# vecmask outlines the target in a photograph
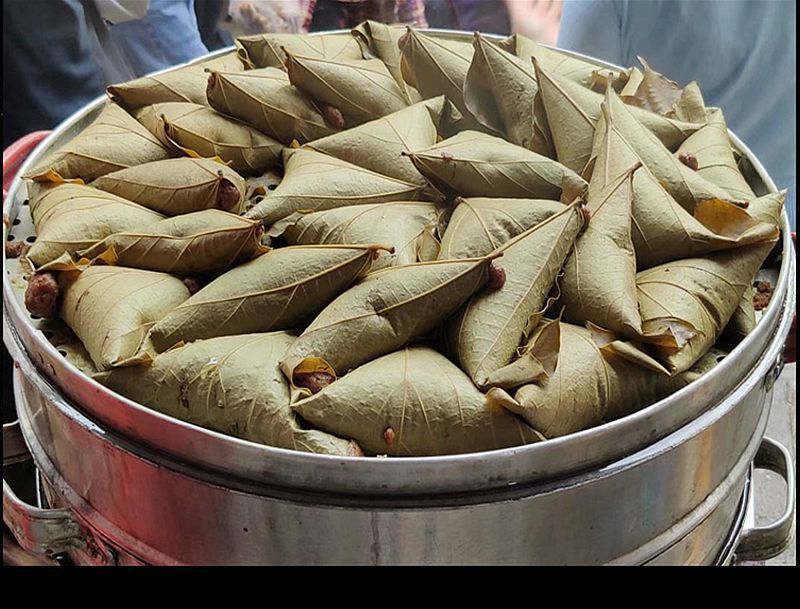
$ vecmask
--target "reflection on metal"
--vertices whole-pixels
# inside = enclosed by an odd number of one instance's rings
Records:
[[[41,509],[27,504],[19,499],[4,479],[3,484],[3,520],[22,549],[33,554],[51,556],[75,548],[85,547],[85,543],[82,538],[80,528],[69,509]]]
[[[768,470],[780,476],[786,483],[786,506],[780,517],[771,524],[745,529],[737,546],[735,560],[742,561],[766,560],[778,555],[788,546],[793,537],[796,523],[795,496],[795,474],[791,454],[783,445],[769,438],[764,438],[755,458],[754,467]]]

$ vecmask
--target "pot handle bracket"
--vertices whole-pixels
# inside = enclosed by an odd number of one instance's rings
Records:
[[[18,497],[4,477],[3,484],[3,519],[4,527],[3,552],[4,560],[10,564],[31,565],[55,565],[54,556],[67,553],[73,558],[80,555],[80,564],[89,564],[99,566],[111,566],[119,564],[119,556],[114,548],[97,536],[77,519],[75,513],[69,508],[40,508],[29,504]],[[32,458],[22,435],[18,421],[3,425],[3,466],[22,462]]]
[[[82,528],[74,518],[71,511],[65,508],[53,509],[43,509],[30,505],[19,498],[3,478],[3,521],[22,550],[28,554],[51,557],[69,549],[84,548],[86,544],[83,538]],[[3,466],[25,461],[31,458],[21,432],[18,421],[3,425]]]
[[[51,557],[69,550],[87,547],[83,535],[82,528],[74,518],[71,511],[65,508],[45,509],[34,507],[19,499],[4,479],[3,482],[3,520],[21,548],[31,554]]]
[[[780,443],[765,436],[754,459],[754,467],[768,470],[781,476],[786,481],[786,502],[784,511],[778,519],[767,525],[748,528],[743,531],[735,550],[734,563],[766,560],[782,553],[791,542],[794,536],[796,519],[795,490],[795,475],[791,453]]]

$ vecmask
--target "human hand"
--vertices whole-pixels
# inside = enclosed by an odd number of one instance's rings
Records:
[[[250,35],[268,32],[287,32],[294,33],[300,31],[302,23],[303,7],[303,0],[230,0],[229,14],[232,20],[232,28],[242,35]]]
[[[556,44],[560,22],[563,0],[504,0],[509,15],[512,33],[517,33],[547,44]]]

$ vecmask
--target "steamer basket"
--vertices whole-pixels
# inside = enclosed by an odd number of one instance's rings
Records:
[[[758,275],[775,285],[774,295],[754,330],[708,374],[662,401],[623,419],[543,443],[488,452],[444,457],[370,459],[307,454],[250,443],[167,417],[115,394],[86,376],[86,352],[62,324],[30,318],[22,303],[23,281],[17,260],[3,260],[4,341],[16,361],[15,388],[22,434],[45,480],[45,488],[64,529],[57,535],[30,535],[45,516],[31,513],[4,484],[4,518],[23,545],[41,552],[70,551],[79,563],[140,562],[155,564],[436,564],[469,563],[580,564],[665,562],[714,564],[736,541],[750,467],[757,453],[768,455],[760,461],[791,481],[785,515],[767,530],[747,530],[748,556],[765,555],[787,542],[794,524],[793,470],[784,448],[762,441],[772,397],[772,385],[783,366],[783,347],[795,312],[795,255],[784,211],[781,243]],[[100,98],[65,121],[31,153],[20,173],[82,130],[98,113],[103,102]],[[24,187],[18,176],[10,186],[4,210],[14,222],[9,233],[19,240],[34,235]],[[731,133],[732,142],[742,155],[745,175],[758,195],[777,190],[755,156]],[[432,31],[435,35],[469,41],[471,33]],[[572,53],[606,68],[616,67]],[[197,59],[203,62],[228,50]]]

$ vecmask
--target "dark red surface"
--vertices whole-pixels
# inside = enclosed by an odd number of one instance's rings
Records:
[[[3,201],[4,203],[10,185],[24,161],[33,149],[46,137],[52,132],[50,131],[36,131],[25,136],[16,141],[3,151]]]

